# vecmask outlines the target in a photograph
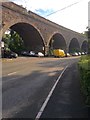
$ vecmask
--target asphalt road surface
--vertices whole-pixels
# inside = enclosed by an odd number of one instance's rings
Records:
[[[20,58],[9,60],[3,60],[2,65],[2,114],[3,118],[35,118],[41,107],[48,95],[51,89],[55,83],[57,79],[60,75],[67,65],[69,66],[74,63],[76,63],[79,59],[79,57],[75,57],[59,58],[44,58],[22,57],[18,57]]]
[[[86,120],[90,120],[86,118],[88,118],[88,109],[85,105],[83,101],[83,100],[80,90],[80,76],[77,63],[75,63],[67,67],[59,80],[57,85],[51,96],[40,117],[36,117],[39,118],[66,118],[65,120],[69,118],[69,119],[72,118],[71,120],[75,118],[79,118],[83,119],[84,118]],[[38,116],[40,114],[39,112]]]

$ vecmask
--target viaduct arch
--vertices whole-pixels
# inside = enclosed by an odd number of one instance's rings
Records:
[[[75,38],[74,38],[70,41],[69,48],[69,52],[78,51],[80,51],[80,46],[78,40]]]
[[[82,50],[87,51],[87,45],[88,47],[87,40],[88,42],[87,38],[79,33],[76,32],[59,25],[44,18],[30,11],[28,11],[24,8],[12,2],[5,2],[7,3],[2,3],[2,26],[0,26],[0,33],[2,32],[2,35],[0,34],[0,39],[2,39],[2,37],[5,32],[8,28],[10,28],[14,30],[20,34],[20,35],[23,39],[26,46],[27,47],[33,50],[34,49],[40,51],[42,51],[47,55],[49,48],[53,46],[55,48],[59,48],[63,49],[67,52],[72,50],[73,46],[77,49],[78,49]]]

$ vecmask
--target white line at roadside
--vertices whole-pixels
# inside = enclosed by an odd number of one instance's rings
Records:
[[[62,72],[56,81],[54,85],[48,95],[45,101],[39,111],[35,118],[35,120],[39,120],[48,102],[56,86],[60,80],[62,76],[66,69],[67,69],[68,65],[67,65]]]

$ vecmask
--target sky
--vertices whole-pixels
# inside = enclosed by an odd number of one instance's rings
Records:
[[[31,10],[33,12],[45,18],[50,20],[51,21],[56,23],[67,28],[75,31],[81,33],[87,30],[86,28],[88,25],[88,3],[90,0],[8,0],[14,2],[17,4],[21,5],[26,8],[28,9],[26,10]]]
[[[88,26],[90,29],[90,2],[89,0],[88,12]]]

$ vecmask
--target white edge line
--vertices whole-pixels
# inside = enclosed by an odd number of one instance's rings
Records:
[[[48,102],[57,84],[60,80],[60,79],[67,68],[69,66],[67,65],[64,69],[60,75],[57,79],[54,85],[48,95],[45,101],[39,111],[35,118],[35,120],[39,120]]]

